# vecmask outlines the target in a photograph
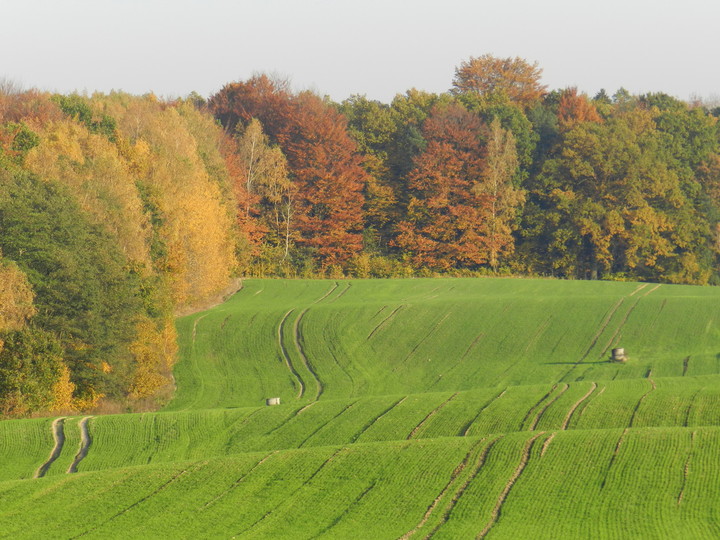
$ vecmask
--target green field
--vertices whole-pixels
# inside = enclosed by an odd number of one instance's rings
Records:
[[[650,284],[513,279],[411,279],[407,280],[246,280],[241,291],[220,307],[177,320],[182,356],[175,370],[177,392],[163,412],[66,418],[56,424],[63,444],[56,443],[52,418],[0,421],[0,537],[5,538],[480,538],[720,538],[720,375],[720,288]],[[629,358],[625,364],[610,362],[611,348],[624,346]],[[281,397],[281,406],[264,406],[269,397]],[[81,435],[86,422],[89,442]]]

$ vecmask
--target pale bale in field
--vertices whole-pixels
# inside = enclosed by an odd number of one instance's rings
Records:
[[[280,404],[280,398],[278,397],[272,397],[274,398],[270,398],[266,399],[266,404],[267,406],[278,405]]]

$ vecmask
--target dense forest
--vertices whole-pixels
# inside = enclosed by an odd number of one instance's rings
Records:
[[[380,277],[504,274],[703,284],[720,283],[720,109],[702,102],[688,103],[662,93],[634,96],[623,89],[590,97],[573,88],[550,91],[540,83],[541,68],[522,59],[484,55],[461,63],[447,93],[435,94],[411,89],[386,104],[356,94],[339,104],[309,91],[294,92],[286,81],[262,75],[229,84],[207,99],[196,94],[171,100],[125,94],[61,95],[0,85],[0,414],[21,415],[38,411],[121,410],[153,408],[171,395],[176,343],[173,317],[180,310],[197,306],[222,291],[233,276]]]

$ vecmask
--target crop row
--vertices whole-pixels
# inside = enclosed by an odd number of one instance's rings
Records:
[[[343,400],[330,400],[268,407],[99,416],[89,421],[91,444],[88,454],[77,466],[82,471],[229,455],[246,452],[411,439],[430,439],[442,437],[471,437],[536,430],[554,431],[563,430],[674,426],[683,427],[720,426],[720,387],[715,376],[611,381],[596,383],[584,382],[482,389],[462,392],[384,396]],[[2,479],[29,478],[46,461],[53,447],[52,431],[49,421],[26,420],[0,423],[2,430]],[[65,419],[65,443],[60,454],[45,473],[49,476],[66,473],[80,449],[79,418]]]
[[[376,538],[421,538],[431,533],[437,538],[477,537],[485,531],[487,538],[630,537],[677,537],[712,538],[720,534],[715,514],[720,488],[716,461],[720,448],[720,428],[633,428],[628,430],[539,432],[463,438],[408,441],[267,452],[25,480],[0,482],[0,529],[6,537],[161,537],[186,538],[211,536],[321,538],[371,537]]]
[[[704,375],[720,373],[716,344],[720,334],[720,303],[715,289],[613,283],[589,284],[528,280],[457,280],[357,281],[337,282],[317,281],[248,280],[243,290],[227,303],[205,313],[179,319],[181,358],[176,370],[179,391],[169,410],[261,405],[265,398],[278,397],[285,401],[410,394],[549,383],[630,379]],[[611,347],[624,346],[630,359],[625,365],[608,361]]]

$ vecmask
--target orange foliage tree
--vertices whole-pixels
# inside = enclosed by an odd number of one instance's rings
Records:
[[[542,69],[535,63],[531,64],[519,57],[498,58],[488,53],[479,57],[472,57],[456,68],[453,83],[453,93],[474,93],[482,95],[497,93],[503,93],[513,102],[525,107],[530,106],[544,95],[546,86],[540,84]]]
[[[363,206],[363,190],[368,180],[356,144],[349,136],[346,118],[329,103],[309,91],[294,95],[289,92],[285,83],[272,80],[263,74],[244,82],[229,84],[209,100],[209,106],[228,131],[236,130],[240,125],[245,131],[254,117],[260,121],[271,143],[277,142],[286,158],[293,187],[285,198],[283,224],[288,225],[293,214],[297,227],[298,236],[297,243],[309,248],[323,268],[344,264],[362,248]],[[290,203],[294,199],[294,208]]]
[[[407,218],[399,223],[395,245],[408,253],[414,265],[427,267],[437,270],[446,270],[456,267],[475,267],[488,262],[489,254],[484,245],[483,231],[484,221],[490,201],[488,195],[479,190],[485,169],[485,150],[481,141],[483,126],[479,118],[458,104],[441,107],[435,107],[423,127],[423,134],[428,143],[426,149],[416,160],[416,167],[410,174],[408,182],[412,195],[408,207]]]
[[[361,158],[357,152],[356,145],[349,136],[345,118],[327,103],[313,93],[305,92],[293,100],[292,116],[278,137],[288,159],[298,194],[297,204],[298,228],[301,234],[300,243],[315,249],[323,266],[342,265],[362,248],[363,198],[362,191],[367,180],[367,174],[361,165]]]
[[[562,92],[558,107],[558,120],[560,128],[565,131],[570,129],[576,125],[583,122],[589,122],[602,123],[603,120],[596,108],[587,98],[585,94],[578,94],[577,87],[571,87]]]

